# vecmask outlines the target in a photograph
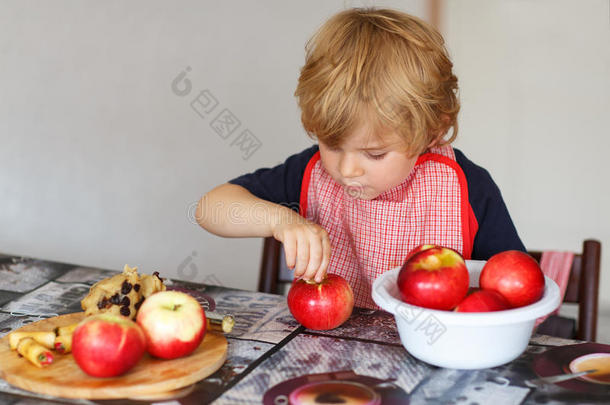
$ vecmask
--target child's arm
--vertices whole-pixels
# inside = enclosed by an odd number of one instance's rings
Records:
[[[289,208],[256,197],[243,187],[228,183],[216,187],[201,198],[196,211],[196,219],[203,228],[216,235],[227,237],[266,237],[271,236],[283,243],[287,265],[295,270],[295,277],[312,278],[319,282],[324,278],[329,263],[331,250],[328,234],[322,227],[308,220]]]

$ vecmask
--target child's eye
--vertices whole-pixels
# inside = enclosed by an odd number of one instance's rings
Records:
[[[369,158],[377,160],[385,158],[386,152],[380,153],[375,153],[367,152],[367,155]]]

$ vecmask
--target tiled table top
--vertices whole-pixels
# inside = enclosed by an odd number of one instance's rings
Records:
[[[383,399],[383,404],[419,404],[438,403],[490,404],[584,403],[600,400],[598,395],[586,395],[555,385],[535,389],[525,385],[525,380],[536,377],[532,365],[534,357],[550,348],[579,342],[539,335],[534,335],[527,350],[513,362],[496,368],[472,371],[445,369],[431,366],[411,356],[400,343],[393,316],[385,312],[356,309],[348,321],[336,330],[322,332],[310,331],[299,325],[290,314],[283,296],[191,283],[175,280],[167,280],[169,287],[188,291],[197,296],[211,297],[216,307],[207,314],[212,317],[231,313],[237,318],[233,333],[226,335],[229,343],[226,363],[216,372],[196,385],[188,395],[165,401],[174,404],[287,404],[289,391],[310,381],[325,380],[346,380],[372,387]],[[0,337],[25,324],[48,317],[80,311],[80,302],[94,282],[116,273],[111,271],[78,267],[36,260],[12,261],[0,262]],[[112,401],[71,400],[43,396],[16,388],[0,379],[0,403],[21,404],[52,402],[79,403],[142,403],[128,400]]]

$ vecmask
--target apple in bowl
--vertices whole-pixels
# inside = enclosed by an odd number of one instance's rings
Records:
[[[204,310],[195,298],[186,293],[177,291],[161,291],[150,296],[144,301],[137,314],[136,322],[142,329],[146,337],[148,353],[153,356],[165,359],[172,359],[188,355],[198,348],[206,332],[206,319]]]
[[[469,274],[463,257],[456,251],[446,247],[436,246],[420,250],[409,256],[401,268],[397,280],[398,289],[402,300],[409,304],[430,309],[451,310],[457,306],[465,297],[469,288]]]
[[[405,260],[405,262],[409,260],[411,257],[420,252],[431,248],[438,248],[443,246],[432,244],[428,244],[424,243],[426,244],[421,244],[417,246],[409,252]]]
[[[402,344],[411,355],[430,364],[441,367],[463,369],[481,369],[495,367],[509,362],[521,355],[528,345],[536,320],[555,310],[560,302],[559,286],[551,279],[545,276],[545,288],[541,299],[527,306],[500,311],[467,313],[441,310],[429,310],[403,302],[397,285],[397,277],[402,267],[397,267],[381,274],[373,284],[372,292],[373,300],[383,309],[393,314]],[[477,260],[467,260],[466,264],[470,277],[471,287],[478,287],[478,278],[486,262]]]
[[[504,296],[494,290],[488,290],[482,289],[471,292],[454,310],[457,312],[485,312],[500,311],[510,309],[510,305]]]
[[[539,300],[542,296],[544,292],[545,280],[544,275],[537,261],[527,253],[515,250],[510,250],[498,253],[492,256],[485,264],[481,272],[479,282],[480,287],[484,289],[495,290],[507,299],[511,307],[515,308],[525,306],[533,303]]]
[[[140,327],[130,319],[122,316],[109,314],[98,314],[84,319],[75,329],[72,338],[72,352],[74,360],[81,369],[88,374],[95,377],[111,377],[123,374],[136,365],[146,351],[146,338]]]

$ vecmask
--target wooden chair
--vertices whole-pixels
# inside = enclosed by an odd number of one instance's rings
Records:
[[[272,237],[264,238],[262,257],[258,287],[258,291],[267,293],[278,294],[281,292],[281,283],[290,283],[292,280],[292,272],[288,270],[284,260],[282,244]]]
[[[601,242],[589,239],[583,242],[582,252],[575,254],[564,302],[578,304],[578,322],[572,319],[557,315],[552,315],[537,328],[539,333],[568,338],[573,338],[595,342],[596,336],[598,309],[598,299],[601,247]],[[258,291],[277,294],[282,292],[281,287],[292,281],[292,273],[285,265],[281,244],[272,237],[264,238],[263,252],[259,278]],[[529,254],[540,262],[542,252],[538,251],[530,251]]]
[[[544,334],[590,341],[595,341],[597,329],[599,282],[601,250],[601,243],[596,240],[588,239],[583,242],[582,252],[575,254],[563,303],[573,303],[578,304],[578,321],[558,315],[552,315],[539,326],[537,331]],[[542,255],[541,251],[530,251],[529,254],[539,261]]]

